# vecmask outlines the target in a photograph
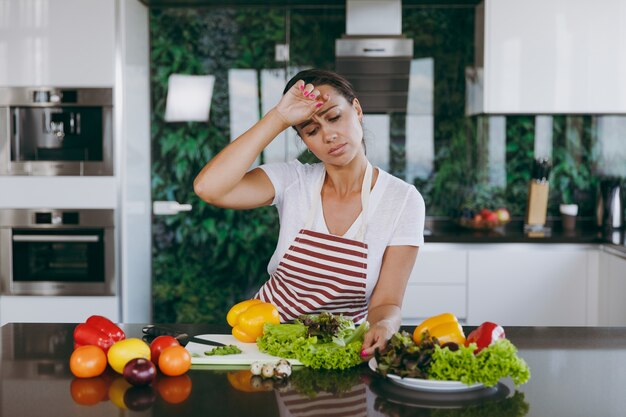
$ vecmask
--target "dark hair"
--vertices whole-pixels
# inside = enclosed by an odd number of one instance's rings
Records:
[[[356,97],[355,91],[349,81],[342,76],[334,72],[320,69],[310,69],[308,70],[301,71],[291,78],[285,87],[283,93],[284,95],[298,80],[303,80],[307,84],[312,84],[316,87],[320,85],[328,85],[332,87],[346,99],[351,105]]]

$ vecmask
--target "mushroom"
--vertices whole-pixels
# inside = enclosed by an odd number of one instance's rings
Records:
[[[290,365],[288,361],[284,360],[280,360],[275,367],[274,372],[275,377],[279,379],[288,378],[291,374],[292,370]]]
[[[262,376],[265,378],[272,378],[274,375],[274,365],[269,363],[267,363],[262,366]]]
[[[261,375],[262,373],[263,365],[265,365],[261,362],[256,361],[258,362],[253,362],[251,365],[250,370],[253,375]]]

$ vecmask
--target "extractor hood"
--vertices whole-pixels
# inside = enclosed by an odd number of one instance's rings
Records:
[[[335,42],[336,71],[347,78],[353,85],[365,113],[406,112],[411,60],[413,56],[413,40],[405,38],[401,33],[401,0],[346,0],[346,33]]]

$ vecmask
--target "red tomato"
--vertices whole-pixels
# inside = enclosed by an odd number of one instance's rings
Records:
[[[107,367],[107,358],[102,349],[97,346],[88,345],[86,346],[82,346],[74,350],[70,358],[70,370],[77,378],[89,378],[101,375]]]
[[[178,340],[171,336],[162,335],[157,337],[152,341],[150,345],[151,355],[151,359],[154,364],[158,366],[159,357],[162,351],[166,348],[176,346],[180,346]]]
[[[179,375],[181,376],[169,377],[162,377],[158,378],[155,384],[158,392],[165,402],[172,404],[177,404],[186,400],[189,396],[192,390],[192,381],[189,375]]]
[[[158,363],[160,371],[164,374],[170,376],[176,376],[184,374],[191,367],[191,356],[185,348],[181,346],[173,346],[165,349],[161,352]]]

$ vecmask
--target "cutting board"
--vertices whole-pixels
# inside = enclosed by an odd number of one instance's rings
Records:
[[[236,346],[243,352],[239,354],[206,356],[204,352],[212,350],[213,346],[189,342],[185,347],[191,353],[192,364],[201,365],[249,365],[256,361],[265,362],[269,362],[276,361],[280,358],[260,352],[256,343],[244,343],[239,341],[231,335],[219,334],[206,334],[195,336],[199,338],[223,343],[227,345],[231,344]],[[286,358],[293,365],[301,365],[301,362],[295,359]]]

